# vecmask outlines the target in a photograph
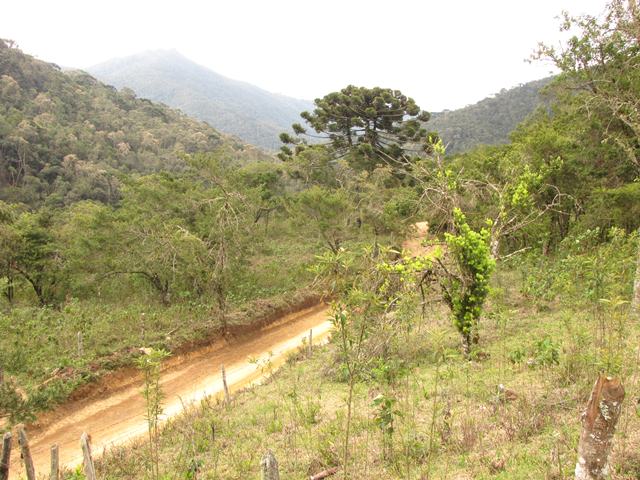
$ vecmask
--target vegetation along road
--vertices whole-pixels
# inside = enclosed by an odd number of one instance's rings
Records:
[[[312,328],[314,343],[327,338],[331,324],[328,318],[328,308],[322,303],[298,312],[287,315],[264,329],[230,342],[218,342],[183,356],[176,356],[168,361],[161,378],[161,386],[165,396],[164,409],[164,419],[179,414],[185,406],[209,396],[221,396],[222,391],[221,366],[225,366],[229,388],[233,391],[258,381],[271,370],[281,365],[290,353],[296,350]],[[141,394],[143,383],[139,375],[112,384],[102,397],[77,401],[64,405],[51,415],[51,421],[45,420],[40,430],[29,432],[31,448],[37,473],[48,471],[50,446],[57,443],[59,447],[61,465],[73,467],[81,463],[82,457],[79,440],[82,433],[86,432],[91,435],[93,450],[97,455],[112,446],[121,444],[146,433],[147,429],[145,400]],[[10,478],[23,478],[25,473],[19,455],[14,455]]]

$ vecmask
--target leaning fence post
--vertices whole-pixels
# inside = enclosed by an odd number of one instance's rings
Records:
[[[83,357],[84,348],[83,347],[83,336],[81,331],[78,331],[77,336],[77,349],[78,357]]]
[[[26,474],[28,480],[36,480],[35,470],[31,454],[27,436],[23,426],[22,425],[18,427],[18,441],[21,448],[21,451],[25,467]]]
[[[308,345],[308,356],[310,357],[312,356],[313,340],[313,333],[312,329],[309,330]]]
[[[586,409],[582,417],[583,427],[578,447],[578,459],[575,470],[575,480],[602,480],[608,477],[609,466],[608,461],[618,420],[621,412],[621,405],[625,395],[624,389],[619,379],[599,375],[593,389]]]
[[[225,370],[224,365],[221,365],[221,370],[223,386],[225,403],[228,405],[230,402],[230,395],[226,378],[226,374]]]
[[[261,461],[261,470],[262,480],[280,480],[279,473],[278,464],[276,459],[273,453],[269,449],[264,456]]]
[[[0,480],[8,480],[10,460],[11,448],[11,442],[12,436],[11,432],[8,432],[3,435],[3,441],[2,454],[0,460]]]
[[[51,445],[51,465],[50,480],[59,480],[59,449],[57,444]]]
[[[87,477],[87,480],[96,480],[96,475],[92,457],[91,452],[89,441],[89,437],[86,432],[81,435],[81,446],[83,454],[83,463],[85,476]]]

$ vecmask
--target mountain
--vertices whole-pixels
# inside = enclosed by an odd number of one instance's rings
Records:
[[[458,153],[466,151],[480,144],[500,144],[509,142],[509,135],[515,128],[522,121],[542,103],[540,95],[541,89],[551,81],[553,77],[534,81],[509,89],[503,89],[496,95],[485,99],[475,104],[457,110],[432,113],[432,117],[428,124],[428,128],[439,133],[444,142],[448,145],[447,152],[452,153]]]
[[[62,205],[85,199],[113,202],[117,199],[118,179],[120,173],[183,169],[185,165],[181,154],[225,148],[232,159],[265,158],[264,154],[220,133],[205,123],[190,118],[180,111],[136,97],[131,90],[118,91],[114,88],[103,84],[83,71],[62,72],[56,65],[37,60],[14,47],[11,42],[0,40],[0,200],[25,203],[32,206],[41,204]]]
[[[290,129],[292,123],[300,121],[299,113],[313,108],[312,103],[268,92],[250,84],[230,79],[197,64],[175,51],[159,50],[116,59],[88,68],[87,71],[102,81],[118,88],[129,87],[140,96],[169,105],[206,122],[221,131],[234,135],[247,142],[271,150],[275,150],[280,147],[279,134]]]

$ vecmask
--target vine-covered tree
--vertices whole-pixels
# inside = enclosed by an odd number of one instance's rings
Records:
[[[454,234],[445,234],[447,245],[451,259],[452,268],[444,267],[440,277],[440,284],[442,288],[445,302],[452,311],[455,326],[461,335],[463,350],[467,357],[470,353],[472,343],[478,343],[478,322],[482,312],[482,308],[489,291],[489,280],[495,264],[490,255],[489,243],[490,233],[488,229],[483,229],[476,231],[470,228],[463,213],[457,208],[453,213],[455,230]]]

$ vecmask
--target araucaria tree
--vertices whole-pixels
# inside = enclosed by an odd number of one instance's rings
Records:
[[[420,109],[413,99],[404,95],[398,90],[377,87],[373,88],[358,87],[350,85],[338,92],[331,93],[320,99],[315,100],[316,109],[312,112],[304,112],[300,115],[316,133],[310,135],[303,126],[297,123],[292,126],[295,136],[285,133],[281,134],[280,138],[284,144],[279,155],[281,159],[286,161],[309,146],[306,138],[313,138],[322,140],[335,157],[347,157],[352,166],[360,169],[371,170],[382,163],[401,164],[406,163],[409,155],[416,155],[428,150],[428,141],[429,133],[422,124],[430,118],[429,113]]]
[[[491,256],[489,245],[490,235],[489,229],[484,228],[479,231],[473,230],[468,224],[464,215],[459,209],[454,209],[453,216],[455,234],[445,233],[450,266],[439,261],[442,270],[439,282],[442,288],[445,302],[452,311],[454,323],[462,338],[462,345],[465,356],[470,354],[472,344],[477,343],[478,339],[478,323],[482,312],[482,308],[489,291],[489,280],[495,264]]]

